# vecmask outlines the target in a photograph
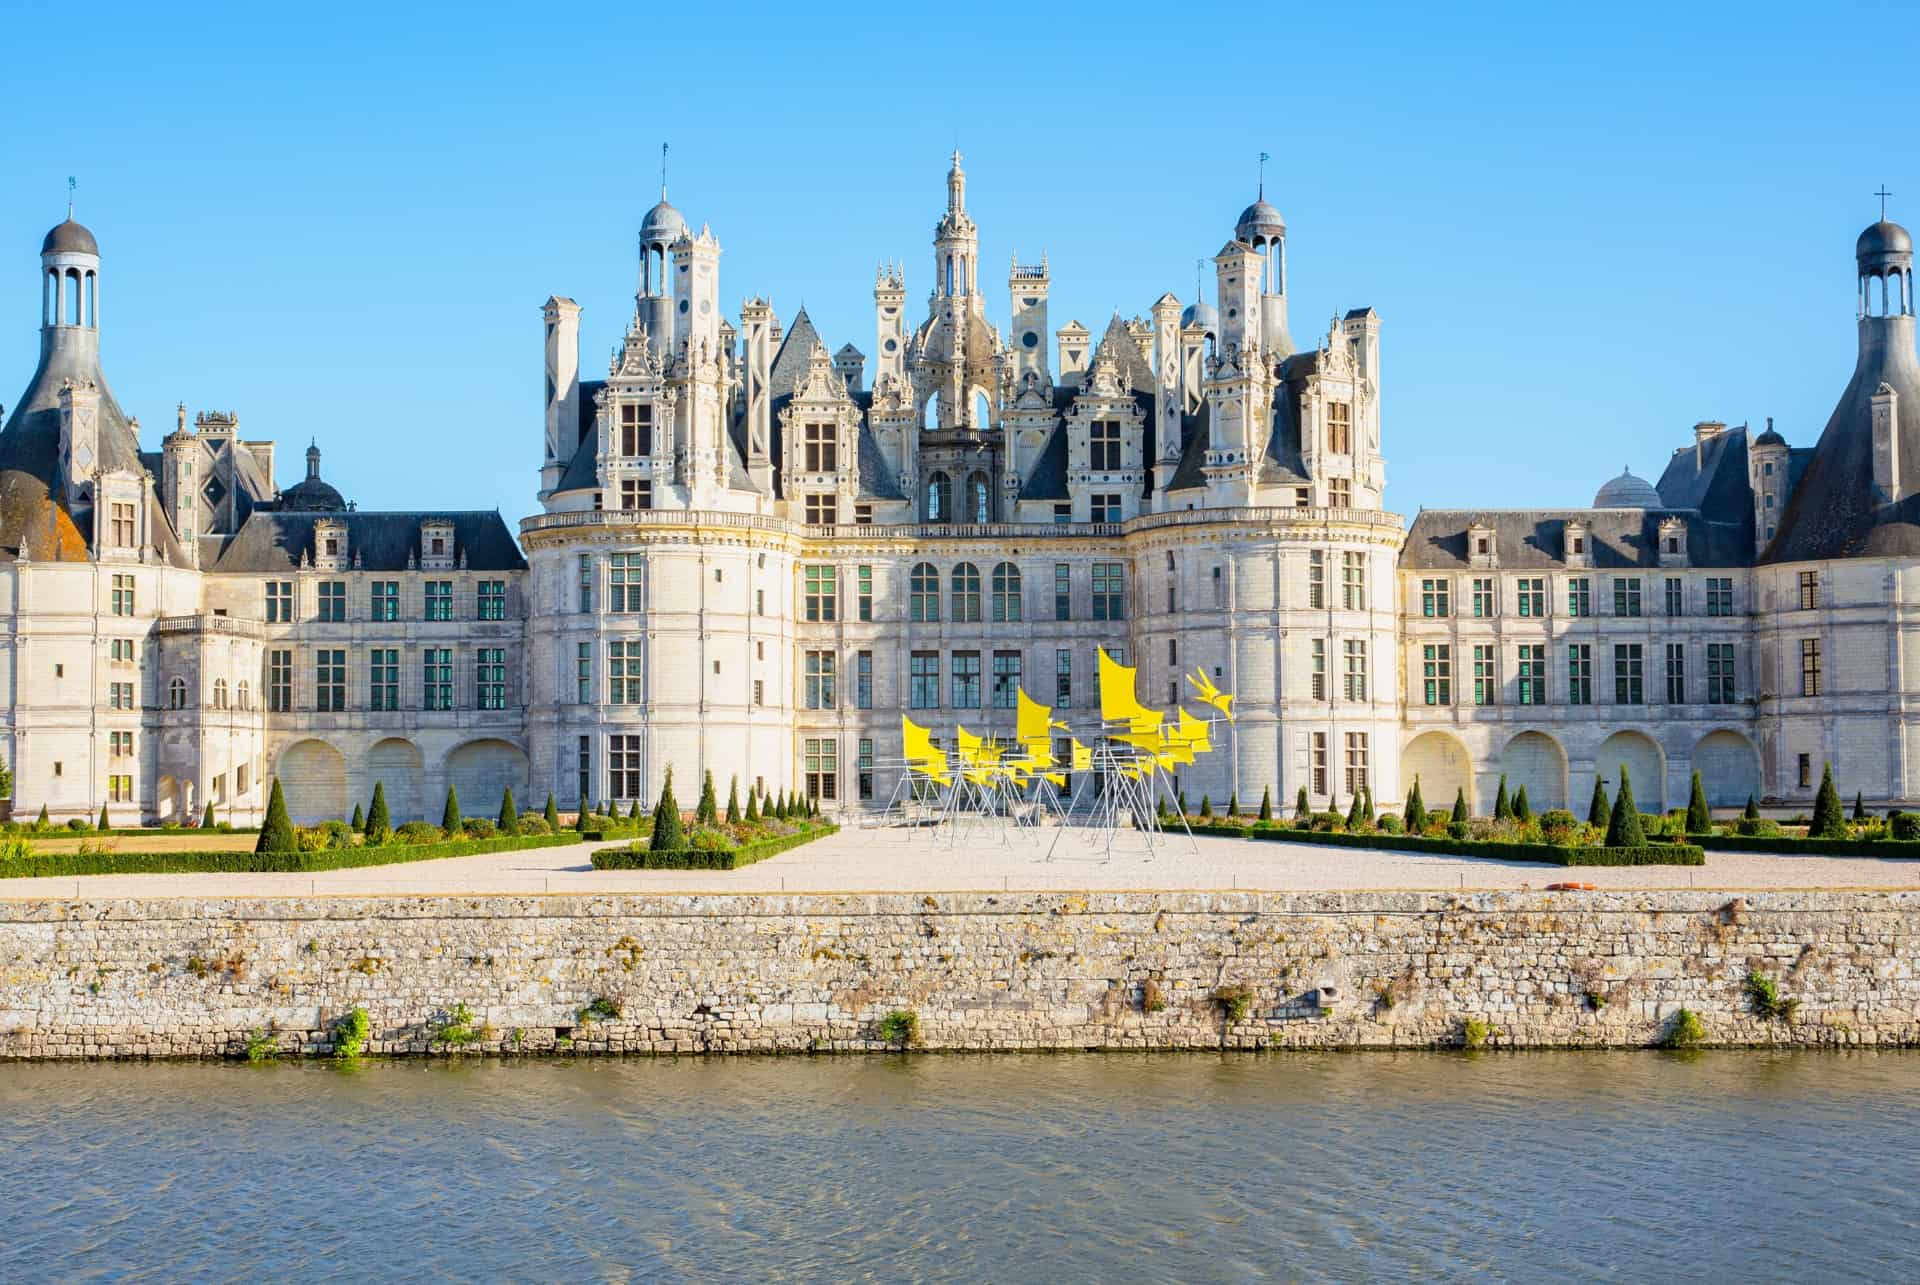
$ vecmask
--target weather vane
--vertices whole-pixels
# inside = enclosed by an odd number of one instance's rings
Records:
[[[1877,191],[1874,195],[1880,198],[1881,208],[1881,221],[1885,222],[1886,212],[1886,199],[1893,194],[1886,190],[1883,183],[1881,189]]]
[[[68,175],[67,184],[69,192],[68,215],[69,222],[72,218],[74,209],[75,190],[77,186],[77,182],[76,178]]]
[[[1258,199],[1264,199],[1264,165],[1271,158],[1267,152],[1263,151],[1259,153],[1259,172]]]
[[[663,141],[661,148],[661,201],[666,200],[667,180],[667,162],[668,144]]]

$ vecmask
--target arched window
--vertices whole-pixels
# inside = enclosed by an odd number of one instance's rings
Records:
[[[976,430],[985,431],[991,427],[991,405],[987,394],[983,391],[976,391],[973,400],[973,426]]]
[[[170,709],[177,710],[185,708],[187,687],[184,679],[180,677],[174,677],[169,681],[168,690],[168,703]]]
[[[914,566],[910,575],[910,589],[909,620],[913,622],[937,622],[940,618],[940,584],[938,572],[932,564],[923,562]]]
[[[250,687],[248,681],[242,680],[236,684],[236,707],[243,711],[250,710]]]
[[[996,564],[992,574],[992,621],[997,622],[1017,622],[1022,620],[1022,578],[1018,567],[1008,561]]]
[[[216,679],[213,686],[213,708],[225,710],[228,706],[228,687],[225,679]]]
[[[951,577],[952,619],[957,622],[980,622],[982,618],[982,602],[981,579],[977,566],[969,562],[963,562],[955,566]]]
[[[952,491],[951,478],[941,470],[930,475],[927,488],[926,519],[929,523],[951,521]]]
[[[81,277],[78,269],[68,269],[66,275],[66,325],[77,326],[82,325],[81,300]]]
[[[968,482],[968,497],[970,505],[971,521],[976,524],[984,525],[992,520],[991,493],[986,475],[980,471],[970,475]]]

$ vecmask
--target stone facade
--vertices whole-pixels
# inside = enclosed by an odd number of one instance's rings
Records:
[[[1174,783],[1187,796],[1345,808],[1362,786],[1388,807],[1419,777],[1429,803],[1488,809],[1502,774],[1537,807],[1583,808],[1594,784],[1630,769],[1643,808],[1679,806],[1697,770],[1714,805],[1807,808],[1825,762],[1873,808],[1920,805],[1920,614],[1920,384],[1906,231],[1881,221],[1857,243],[1859,363],[1817,445],[1706,420],[1650,483],[1623,471],[1581,509],[1422,510],[1410,524],[1386,508],[1380,314],[1354,308],[1297,350],[1289,326],[1286,223],[1261,193],[1214,258],[1213,301],[1167,295],[1098,329],[1051,318],[1049,261],[1009,262],[1004,328],[991,318],[959,155],[948,170],[924,315],[908,315],[906,269],[890,262],[875,272],[873,361],[849,342],[831,350],[803,309],[784,324],[764,297],[723,314],[720,239],[662,199],[642,220],[636,304],[600,379],[582,379],[582,307],[556,294],[542,308],[545,387],[538,512],[511,534],[498,513],[360,512],[321,479],[316,447],[302,482],[277,488],[272,442],[242,437],[235,414],[203,412],[145,452],[100,371],[99,245],[70,219],[46,238],[40,364],[0,438],[0,752],[17,771],[16,809],[88,817],[104,802],[148,820],[257,817],[276,774],[299,821],[342,815],[384,781],[395,817],[435,817],[446,786],[488,814],[511,787],[523,804],[650,806],[668,769],[814,795],[835,810],[885,802],[901,773],[900,720],[1007,736],[1022,686],[1088,742],[1098,737],[1096,648],[1137,667],[1140,697],[1163,709],[1190,698],[1194,669],[1236,697],[1236,719]]]
[[[1665,892],[1573,894],[1263,893],[524,897],[0,902],[0,1057],[230,1056],[263,1031],[285,1051],[326,1052],[334,1023],[354,1006],[368,1010],[374,1053],[448,1052],[432,1038],[456,1005],[468,1005],[480,1037],[466,1049],[493,1052],[786,1052],[883,1048],[877,1023],[894,1009],[917,1015],[922,1046],[937,1049],[1389,1048],[1460,1043],[1468,1020],[1488,1023],[1495,1046],[1643,1047],[1661,1039],[1681,1006],[1698,1014],[1716,1044],[1904,1045],[1920,1041],[1920,894]],[[1758,1017],[1744,982],[1761,971],[1798,1007],[1789,1019]],[[1245,1017],[1228,1025],[1216,994],[1238,984],[1249,988]],[[581,1012],[599,998],[619,1006],[620,1017],[591,1022]]]

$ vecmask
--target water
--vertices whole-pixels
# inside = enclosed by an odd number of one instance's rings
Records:
[[[341,1274],[438,1279],[1215,1280],[1479,1277],[1486,1279],[1914,1279],[1920,1276],[1920,1054],[1725,1054],[962,1056],[375,1064],[347,1073],[322,1065],[0,1065],[0,1278],[311,1279]]]

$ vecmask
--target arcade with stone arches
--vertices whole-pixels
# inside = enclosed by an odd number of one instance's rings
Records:
[[[378,782],[383,788],[393,825],[420,819],[437,824],[442,817],[448,785],[457,792],[463,816],[493,818],[510,787],[520,811],[538,807],[541,801],[529,799],[529,761],[524,746],[515,739],[493,735],[450,737],[371,736],[340,744],[320,733],[291,738],[274,757],[271,771],[280,783],[291,820],[299,826],[350,817],[355,806],[366,807]]]
[[[1412,735],[1401,751],[1400,775],[1404,790],[1410,790],[1417,775],[1428,809],[1445,809],[1463,791],[1472,814],[1483,815],[1491,810],[1499,777],[1504,774],[1510,797],[1524,787],[1534,814],[1560,807],[1582,815],[1597,775],[1611,797],[1617,796],[1621,768],[1627,769],[1639,811],[1654,813],[1686,805],[1691,773],[1698,770],[1710,807],[1726,809],[1739,807],[1762,794],[1759,750],[1750,738],[1739,729],[1723,727],[1702,731],[1680,755],[1644,730],[1626,727],[1605,732],[1589,756],[1570,756],[1561,736],[1544,729],[1521,729],[1477,754],[1454,729],[1426,728]]]

